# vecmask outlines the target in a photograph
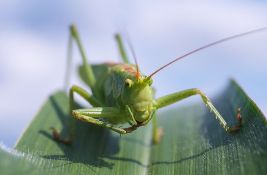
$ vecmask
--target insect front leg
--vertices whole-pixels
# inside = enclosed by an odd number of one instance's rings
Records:
[[[110,123],[106,122],[105,119],[107,120],[111,119],[111,120],[115,118],[122,117],[127,114],[123,111],[113,107],[94,107],[96,108],[85,109],[81,109],[73,110],[72,112],[72,116],[77,119],[82,121],[90,123],[106,128],[110,129],[120,134],[126,134],[127,132],[122,128],[116,127]],[[104,119],[105,120],[99,120],[100,118]]]
[[[234,126],[230,127],[218,111],[211,102],[209,98],[202,92],[198,89],[189,89],[187,90],[186,90],[178,92],[168,95],[162,97],[157,99],[156,102],[156,108],[161,108],[169,105],[184,99],[194,95],[200,95],[203,101],[210,110],[212,112],[215,114],[215,118],[219,121],[223,128],[228,132],[232,132],[236,131],[240,129],[242,124],[242,120],[240,112],[240,108],[238,108],[236,117],[238,121],[238,124]]]

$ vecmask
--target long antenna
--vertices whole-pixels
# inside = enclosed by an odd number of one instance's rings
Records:
[[[140,72],[138,64],[136,55],[131,42],[128,33],[127,36],[126,40],[129,46],[131,52],[134,58],[135,63],[137,72],[136,74],[136,78],[139,79],[140,77]]]
[[[243,37],[243,36],[252,34],[266,30],[267,30],[267,27],[265,27],[257,29],[242,33],[228,37],[222,39],[211,43],[198,48],[187,53],[177,58],[163,66],[159,68],[148,76],[147,78],[150,78],[157,73],[168,66],[177,61],[192,54],[205,49],[212,46],[228,41],[236,38]]]

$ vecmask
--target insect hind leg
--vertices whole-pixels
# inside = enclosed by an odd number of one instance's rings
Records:
[[[52,136],[55,141],[68,145],[71,145],[72,143],[72,139],[70,137],[64,138],[62,137],[58,131],[58,130],[53,127],[49,128],[52,130]]]
[[[242,121],[241,110],[239,107],[237,110],[236,120],[237,118],[238,124],[229,128],[228,132],[234,132],[238,131],[241,127],[242,125]]]
[[[70,69],[70,64],[72,56],[72,42],[75,41],[77,45],[82,58],[82,71],[84,75],[86,82],[91,89],[93,88],[96,82],[95,76],[92,68],[90,64],[88,64],[88,63],[85,51],[82,44],[78,31],[75,25],[71,25],[70,28],[70,35],[68,47],[68,63],[67,70],[66,81],[68,81],[69,77],[68,79],[69,74],[68,69]]]
[[[118,33],[114,35],[116,36],[115,37],[117,44],[120,54],[121,57],[123,62],[125,63],[129,63],[128,64],[130,63],[129,60],[129,59],[126,53],[124,45],[122,41],[121,35]]]

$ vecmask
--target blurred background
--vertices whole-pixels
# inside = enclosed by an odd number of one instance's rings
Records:
[[[222,1],[178,1],[167,0],[163,1],[151,0],[144,1],[140,0],[131,1],[115,0],[106,1],[100,0],[53,1],[49,0],[42,1],[28,0],[0,0],[0,7],[0,142],[12,147],[22,132],[27,126],[49,95],[59,89],[63,89],[66,66],[67,42],[69,33],[68,26],[74,22],[78,28],[90,63],[100,63],[106,61],[120,61],[114,39],[114,32],[129,33],[137,55],[140,68],[144,74],[150,74],[160,66],[181,55],[193,49],[231,35],[267,26],[267,2],[262,0]],[[157,97],[176,91],[196,87],[201,89],[212,97],[225,86],[229,78],[234,77],[266,115],[267,113],[267,80],[267,43],[267,32],[261,32],[256,34],[237,39],[202,51],[176,63],[154,76],[154,85],[157,90]],[[84,86],[78,79],[75,69],[81,61],[75,46],[74,58],[71,73],[71,84],[77,84]],[[171,107],[176,107],[188,104],[194,101],[200,101],[200,97],[193,97]]]

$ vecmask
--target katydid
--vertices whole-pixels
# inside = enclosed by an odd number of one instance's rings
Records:
[[[125,134],[130,133],[140,127],[146,125],[152,120],[153,133],[152,138],[153,143],[159,143],[163,131],[157,127],[157,119],[155,114],[158,109],[162,108],[194,95],[199,95],[205,104],[214,115],[223,128],[228,132],[234,132],[239,130],[242,125],[242,121],[240,109],[239,107],[236,114],[237,124],[233,126],[229,126],[222,116],[215,107],[207,96],[200,89],[189,89],[174,93],[155,99],[154,96],[154,91],[152,87],[152,77],[157,73],[166,67],[183,58],[206,48],[216,45],[220,43],[240,37],[262,31],[267,30],[267,28],[262,28],[243,33],[228,37],[206,45],[192,51],[175,59],[167,64],[159,68],[148,76],[143,75],[139,69],[135,55],[134,55],[135,64],[130,64],[120,35],[116,34],[115,36],[118,47],[123,63],[105,63],[97,65],[90,65],[87,61],[86,55],[84,50],[77,30],[75,26],[71,24],[70,29],[70,40],[69,49],[70,51],[73,39],[77,43],[83,62],[79,69],[79,72],[82,79],[91,89],[92,95],[79,86],[72,86],[69,92],[70,114],[75,118],[79,120],[97,125],[114,131],[120,134]],[[82,109],[74,109],[74,95],[75,93],[79,95],[91,104],[92,108]],[[57,141],[62,142],[69,145],[74,138],[71,133],[69,138],[62,138],[55,128],[53,128],[53,138]],[[123,127],[119,127],[118,124],[128,124],[129,126]],[[132,47],[129,45],[133,53],[134,54]]]

